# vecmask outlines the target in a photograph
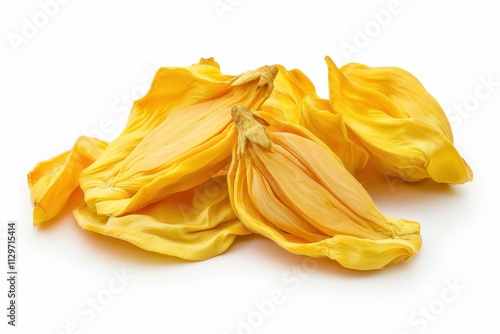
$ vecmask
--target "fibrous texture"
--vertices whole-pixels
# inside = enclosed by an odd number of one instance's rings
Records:
[[[263,117],[272,124],[265,132],[263,125],[251,120],[253,114],[244,108],[236,107],[236,118],[252,123],[252,127],[238,126],[239,136],[247,139],[238,141],[238,145],[246,145],[245,149],[235,148],[231,166],[228,173],[229,192],[234,210],[243,223],[250,229],[273,240],[286,249],[294,253],[316,257],[330,257],[346,267],[356,269],[379,269],[387,264],[411,257],[421,248],[420,225],[411,221],[389,218],[382,215],[360,183],[346,170],[341,161],[333,152],[319,142],[305,129],[274,120],[270,114]],[[256,137],[251,135],[263,131],[263,136]]]
[[[332,60],[327,56],[331,108],[343,114],[347,126],[369,154],[371,162],[384,174],[395,176],[410,182],[431,178],[434,182],[458,184],[472,180],[472,171],[453,145],[453,139],[449,123],[442,109],[436,101],[424,88],[417,79],[407,72],[396,68],[370,68],[350,63],[339,70]]]

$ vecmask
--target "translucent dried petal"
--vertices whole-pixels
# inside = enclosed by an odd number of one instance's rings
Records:
[[[201,58],[198,64],[201,64],[213,66],[220,70],[220,64],[212,57],[208,58]]]

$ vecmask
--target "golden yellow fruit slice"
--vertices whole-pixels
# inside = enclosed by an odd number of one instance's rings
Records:
[[[366,83],[362,85],[343,74],[329,57],[326,58],[328,69],[330,100],[333,110],[343,115],[346,126],[354,135],[370,154],[370,160],[379,171],[385,174],[399,177],[411,182],[429,178],[436,182],[458,184],[472,180],[472,171],[449,139],[449,135],[445,125],[439,131],[427,125],[438,123],[443,118],[438,115],[427,122],[422,121],[426,113],[432,114],[433,112],[414,111],[420,107],[426,105],[435,106],[435,101],[427,96],[419,95],[427,101],[419,103],[414,109],[403,106],[411,103],[415,99],[412,94],[394,91],[384,94],[382,89],[376,90]],[[415,94],[421,93],[423,87],[416,85],[414,93],[411,87],[406,87]],[[420,119],[418,123],[414,117]]]
[[[278,70],[273,66],[264,66],[255,70],[248,71],[241,75],[230,77],[222,75],[217,68],[211,65],[194,65],[189,68],[162,69],[157,75],[149,92],[146,96],[135,103],[126,129],[91,166],[82,172],[80,182],[87,204],[100,215],[110,215],[117,216],[132,212],[148,204],[182,191],[192,188],[204,182],[217,173],[220,169],[229,164],[232,145],[236,137],[230,114],[231,107],[238,102],[247,106],[260,106],[272,92],[274,78]]]
[[[38,163],[28,174],[28,182],[31,199],[34,205],[33,218],[33,223],[35,226],[54,217],[63,209],[74,190],[79,187],[79,176],[82,170],[94,162],[99,155],[102,153],[109,143],[98,139],[82,136],[77,139],[72,149],[62,153],[50,159]]]
[[[264,112],[259,115],[271,124],[266,131],[249,110],[237,105],[233,110],[233,117],[238,129],[239,140],[233,151],[233,158],[228,174],[229,193],[233,208],[243,224],[252,231],[269,238],[290,252],[315,257],[328,257],[337,261],[344,267],[361,270],[381,269],[388,264],[411,258],[421,248],[420,226],[417,222],[386,217],[378,209],[364,188],[344,166],[338,157],[305,128],[291,123],[285,123]]]

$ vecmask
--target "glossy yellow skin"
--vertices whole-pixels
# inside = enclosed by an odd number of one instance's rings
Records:
[[[352,131],[353,136],[360,142],[369,154],[369,159],[380,172],[411,182],[429,179],[439,183],[459,184],[471,181],[473,177],[472,171],[454,146],[450,126],[446,116],[437,102],[412,75],[405,71],[393,68],[369,68],[362,65],[352,64],[346,65],[341,71],[328,56],[327,58],[330,98],[333,111],[343,114],[347,128]]]
[[[204,260],[224,252],[238,235],[246,235],[251,233],[239,220],[233,212],[228,195],[226,177],[224,173],[220,174],[193,188],[147,205],[140,210],[118,217],[99,215],[88,207],[81,196],[73,213],[78,224],[84,229],[127,241],[146,250],[190,260]],[[76,142],[73,149],[38,164],[28,175],[29,184],[34,205],[33,217],[35,226],[55,217],[67,204],[73,191],[79,191],[78,180],[79,173],[99,156],[108,145],[105,141],[81,136]]]

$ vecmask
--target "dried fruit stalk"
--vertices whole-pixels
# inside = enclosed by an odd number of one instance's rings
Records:
[[[371,161],[381,172],[411,181],[429,178],[437,182],[462,183],[472,180],[472,172],[455,148],[448,120],[437,102],[410,73],[398,68],[372,68],[359,64],[346,64],[340,71],[328,56],[330,99],[319,98],[310,80],[298,69],[287,71],[282,65],[266,66],[235,76],[224,75],[213,57],[187,67],[162,68],[157,72],[149,92],[135,103],[125,129],[116,140],[109,143],[93,138],[79,137],[72,149],[39,164],[27,175],[34,208],[34,225],[56,216],[66,204],[72,192],[81,187],[85,196],[73,212],[78,223],[84,229],[125,240],[147,250],[193,260],[202,260],[220,254],[228,248],[236,236],[255,232],[272,240],[291,252],[314,257],[330,257],[345,267],[360,270],[380,269],[387,265],[411,258],[421,247],[420,226],[417,222],[389,217],[382,214],[353,174]]]
[[[351,81],[361,86],[371,88],[387,97],[406,117],[411,118],[417,123],[425,125],[434,130],[444,135],[451,142],[453,142],[453,136],[451,128],[445,112],[435,98],[427,91],[419,80],[406,70],[396,67],[370,67],[363,64],[355,63],[348,63],[340,68],[340,71]]]
[[[203,260],[221,254],[231,245],[236,236],[251,234],[249,230],[245,228],[234,214],[228,197],[226,175],[215,176],[198,186],[151,204],[130,214],[119,217],[100,216],[89,208],[81,196],[73,212],[75,219],[83,229],[124,240],[144,249],[189,260]],[[46,161],[39,163],[29,174],[28,178],[32,196],[35,206],[33,214],[35,226],[56,216],[67,203],[70,196],[74,191],[79,191],[78,178],[80,171],[94,161],[103,151],[108,144],[100,139],[81,136],[76,142],[73,149]]]

